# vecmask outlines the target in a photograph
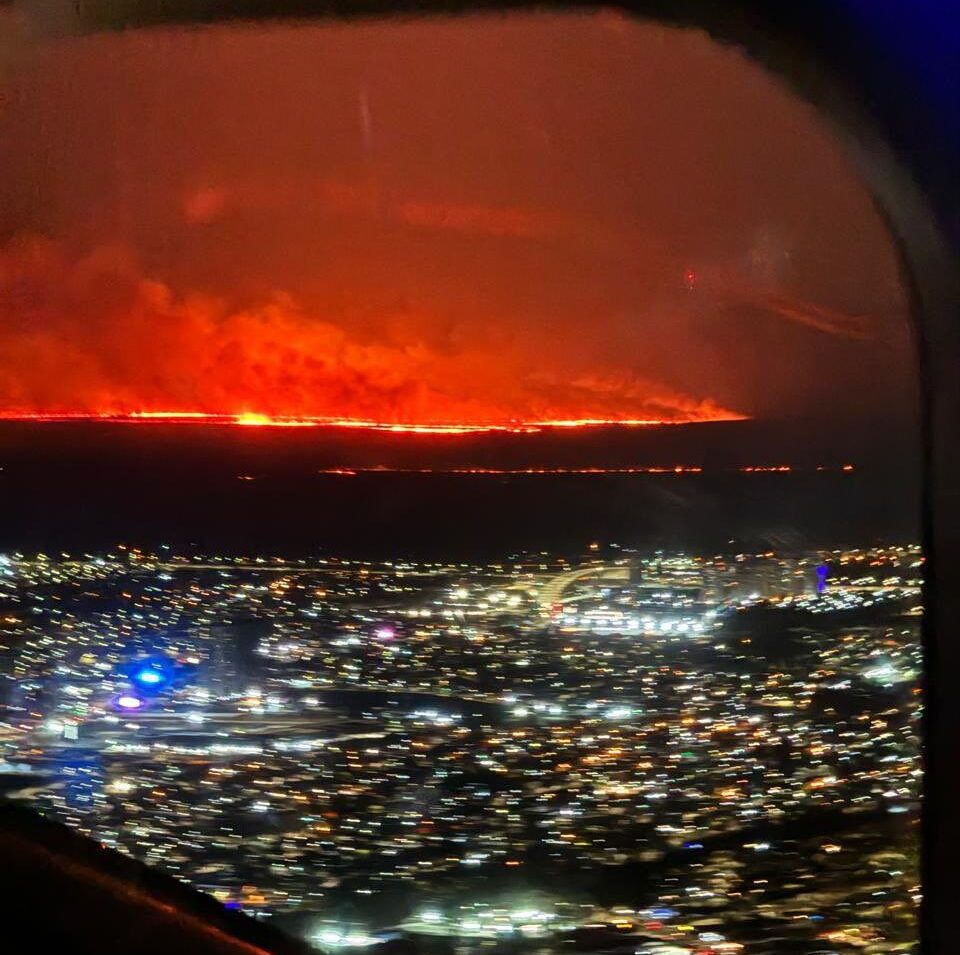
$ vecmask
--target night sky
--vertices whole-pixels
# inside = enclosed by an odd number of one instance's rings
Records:
[[[30,45],[8,11],[0,122],[0,412],[123,412],[164,410],[326,416],[420,423],[640,417],[678,421],[731,417],[849,421],[863,427],[914,415],[912,354],[894,252],[882,222],[830,131],[814,111],[744,57],[700,35],[603,15],[506,17],[384,24],[244,26],[129,32]]]

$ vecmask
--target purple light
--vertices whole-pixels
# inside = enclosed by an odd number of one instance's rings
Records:
[[[395,639],[395,632],[394,628],[388,625],[384,625],[375,630],[374,635],[378,640],[387,641]]]
[[[128,694],[123,694],[117,700],[117,704],[120,708],[129,710],[138,709],[143,705],[142,700],[135,696]]]

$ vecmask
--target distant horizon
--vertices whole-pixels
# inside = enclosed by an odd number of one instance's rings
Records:
[[[749,546],[868,543],[917,539],[920,525],[918,456],[908,450],[915,433],[861,431],[850,436],[810,421],[787,428],[783,423],[750,421],[653,428],[560,429],[530,433],[421,434],[326,428],[262,428],[208,423],[190,426],[157,421],[141,427],[83,420],[79,422],[0,422],[0,492],[12,505],[0,530],[0,548],[48,552],[97,550],[119,542],[148,547],[166,543],[213,553],[331,553],[368,558],[501,556],[522,549],[580,550],[593,541],[650,547],[717,548],[735,540]]]
[[[859,468],[881,466],[906,471],[918,471],[920,428],[907,414],[886,421],[882,430],[872,421],[845,420],[834,415],[775,418],[725,418],[707,421],[657,422],[610,420],[444,425],[369,422],[346,419],[263,419],[252,415],[145,413],[125,415],[67,414],[5,415],[0,411],[0,468],[10,454],[22,459],[56,453],[112,455],[135,447],[175,455],[215,447],[245,459],[315,452],[319,468],[451,469],[470,467],[516,471],[543,468],[759,469],[786,466],[805,468],[853,466]]]

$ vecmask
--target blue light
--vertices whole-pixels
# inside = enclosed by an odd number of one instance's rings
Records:
[[[136,679],[143,684],[151,685],[155,685],[163,681],[163,675],[154,669],[141,669],[136,675]]]
[[[677,911],[670,908],[660,907],[662,908],[653,908],[649,914],[654,918],[661,920],[671,919],[677,915]]]

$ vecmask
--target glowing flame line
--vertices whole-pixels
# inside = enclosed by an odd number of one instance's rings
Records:
[[[317,473],[326,476],[342,476],[351,477],[363,474],[409,474],[467,476],[609,475],[637,475],[641,474],[668,475],[703,474],[705,469],[699,466],[678,465],[674,466],[612,466],[500,468],[475,466],[449,467],[344,466],[319,469]],[[720,467],[715,471],[750,473],[789,473],[804,469],[786,465],[762,466]],[[854,465],[845,464],[841,466],[820,465],[806,470],[851,472]]]
[[[703,472],[703,468],[696,466],[618,466],[611,467],[595,466],[573,467],[537,467],[515,468],[475,467],[470,466],[445,468],[441,467],[410,468],[377,466],[369,467],[338,467],[321,469],[317,472],[324,475],[341,476],[354,476],[358,474],[425,474],[517,476],[552,475],[651,474],[698,474]]]
[[[162,422],[259,427],[340,428],[399,433],[446,435],[493,433],[529,434],[552,429],[615,427],[648,427],[697,423],[744,420],[744,416],[730,413],[709,418],[687,420],[619,418],[548,419],[543,420],[475,423],[447,422],[425,423],[392,422],[366,419],[313,416],[274,416],[253,412],[226,414],[191,411],[140,411],[120,413],[64,412],[11,412],[0,412],[0,421],[49,422],[73,422],[88,421],[110,423],[138,423]]]

